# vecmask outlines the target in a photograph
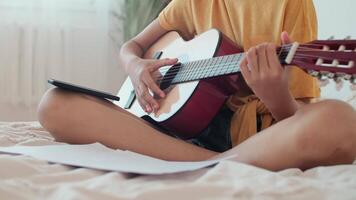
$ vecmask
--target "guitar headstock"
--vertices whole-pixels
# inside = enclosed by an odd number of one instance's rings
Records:
[[[318,40],[305,44],[301,44],[294,48],[293,56],[288,64],[295,65],[303,69],[313,76],[322,79],[328,78],[329,79],[333,79],[337,82],[344,80],[350,81],[352,84],[356,84],[356,40]],[[293,49],[293,45],[288,45],[281,48],[281,55],[285,54],[285,58],[288,57],[286,52],[288,51],[288,56]]]

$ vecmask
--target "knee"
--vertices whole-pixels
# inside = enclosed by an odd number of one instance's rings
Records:
[[[335,117],[346,115],[355,115],[355,111],[353,107],[350,105],[344,102],[337,100],[324,100],[319,102],[306,105],[297,111],[296,115],[301,115],[299,114],[306,115],[304,114],[312,115],[316,115],[320,118],[324,120],[327,119],[334,119],[339,120]]]
[[[69,99],[72,95],[72,94],[57,88],[55,88],[47,91],[42,98],[38,106],[37,111],[37,115],[38,119],[42,126],[52,133],[57,131],[63,124],[64,120],[67,118],[70,113],[71,107]]]
[[[340,101],[332,100],[327,100],[321,102],[305,106],[296,113],[297,118],[300,122],[303,130],[297,133],[295,139],[298,149],[311,160],[318,160],[322,159],[327,160],[332,160],[343,163],[347,162],[352,162],[356,156],[356,111],[348,104]]]
[[[346,129],[350,132],[356,132],[355,128],[356,116],[356,112],[352,106],[344,102],[336,100],[325,100],[320,102],[307,105],[298,110],[296,114],[297,118],[303,118],[317,125],[322,125],[322,127],[331,127],[344,130]]]

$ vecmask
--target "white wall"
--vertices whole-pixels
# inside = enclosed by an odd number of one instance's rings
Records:
[[[121,29],[122,19],[118,17],[113,17],[112,13],[121,5],[118,0],[15,0],[0,0],[0,121],[23,121],[36,120],[36,107],[43,94],[51,86],[45,82],[50,78],[54,78],[113,93],[117,92],[125,74],[120,68],[118,62],[118,47],[123,37]]]
[[[343,39],[348,36],[352,36],[352,39],[356,39],[356,16],[355,12],[356,8],[356,0],[314,0],[315,5],[318,17],[319,29],[319,39],[326,39],[333,36],[337,39]],[[349,100],[356,97],[356,92],[350,90],[350,84],[345,83],[342,88],[336,89],[334,88],[336,87],[334,82],[330,82],[328,86],[322,89],[323,96],[345,100]]]
[[[356,40],[356,17],[355,13],[356,7],[356,0],[313,0],[316,7],[318,17],[319,25],[319,39],[325,39],[331,36],[335,36],[337,38],[344,38],[347,36],[351,36]]]

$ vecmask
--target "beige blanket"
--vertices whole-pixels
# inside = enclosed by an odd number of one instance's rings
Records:
[[[56,164],[52,164],[25,156],[0,154],[0,199],[10,200],[15,199],[150,199],[154,200],[161,199],[238,199],[306,199],[319,200],[317,199],[356,200],[356,164],[327,167],[319,167],[302,172],[298,169],[289,169],[277,173],[239,163],[228,161],[223,162],[212,168],[204,169],[196,171],[169,175],[151,176],[138,176],[113,172],[109,172],[80,168],[75,168]],[[27,145],[46,145],[57,144],[50,135],[36,122],[0,123],[0,146]],[[337,98],[348,102],[356,108],[356,91],[352,92],[347,91],[348,87],[342,89],[334,90],[335,84],[329,84],[327,88],[323,88],[322,97]]]
[[[298,169],[289,169],[277,173],[239,163],[229,161],[223,162],[214,167],[191,172],[168,175],[150,176],[139,176],[80,168],[75,168],[47,162],[20,155],[12,155],[0,154],[0,199],[287,199],[356,199],[356,165],[344,165],[329,167],[319,167],[303,172]],[[46,145],[57,144],[49,134],[36,122],[30,122],[20,123],[0,123],[0,146],[27,145]]]

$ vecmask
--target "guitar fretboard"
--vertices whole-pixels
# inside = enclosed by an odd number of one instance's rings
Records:
[[[245,54],[241,53],[240,54],[236,54],[218,57],[214,57],[209,59],[195,61],[181,64],[177,70],[178,72],[173,79],[171,83],[174,84],[209,78],[223,75],[232,74],[240,71],[239,64]]]

